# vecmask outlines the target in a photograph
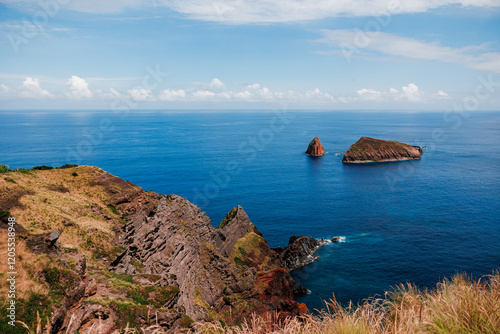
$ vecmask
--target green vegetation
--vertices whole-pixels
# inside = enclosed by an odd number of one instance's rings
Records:
[[[38,312],[42,319],[46,319],[50,316],[52,309],[52,302],[49,297],[41,294],[32,292],[27,299],[19,298],[16,299],[16,320],[20,320],[33,329],[37,323],[37,314]],[[17,323],[15,327],[8,324],[7,311],[7,298],[0,302],[0,317],[3,321],[0,321],[0,333],[26,334],[26,329]]]
[[[55,266],[42,269],[42,275],[44,276],[45,280],[49,286],[52,295],[58,300],[65,296],[67,292],[73,288],[80,282],[80,278],[74,271],[64,268],[60,268]]]
[[[0,173],[4,173],[9,171],[10,170],[8,165],[2,164],[0,164]]]
[[[190,328],[194,323],[194,322],[189,316],[185,315],[181,318],[180,325],[183,328]]]
[[[110,209],[110,210],[113,214],[118,215],[119,213],[117,209],[112,205],[107,205],[108,209]]]
[[[45,165],[40,165],[42,166],[36,166],[31,169],[35,170],[50,170],[54,169],[54,167]]]
[[[2,221],[6,223],[7,223],[8,219],[10,216],[10,212],[5,210],[0,210],[0,221]]]
[[[78,167],[78,165],[74,164],[67,164],[60,166],[59,169],[65,169],[69,168]]]
[[[4,178],[5,181],[12,183],[17,183],[14,179],[10,178]]]
[[[132,328],[136,328],[144,322],[147,323],[149,319],[148,318],[148,307],[143,305],[136,305],[127,300],[121,299],[117,299],[109,302],[109,306],[113,308],[117,314],[118,318],[116,322],[118,328],[123,328],[127,325]]]
[[[78,176],[78,173],[74,172],[72,174],[73,178],[74,177]]]
[[[221,229],[225,227],[228,223],[230,221],[236,216],[238,209],[239,208],[233,208],[226,216],[223,220],[218,226],[219,227],[216,227]]]

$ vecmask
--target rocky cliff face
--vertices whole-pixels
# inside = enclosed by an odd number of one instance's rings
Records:
[[[316,136],[309,144],[309,145],[306,152],[305,153],[312,156],[321,156],[325,154],[326,153],[321,143],[319,138]]]
[[[36,295],[18,298],[19,305],[37,305],[26,314],[39,311],[43,319],[49,318],[49,333],[95,332],[110,334],[128,327],[144,333],[177,333],[189,329],[194,321],[222,321],[229,325],[242,321],[253,312],[260,314],[277,311],[278,316],[283,317],[307,312],[307,307],[294,301],[294,294],[308,291],[296,284],[288,271],[311,262],[311,255],[319,245],[315,239],[304,237],[292,238],[289,246],[283,249],[272,250],[257,228],[253,225],[241,206],[232,209],[216,229],[204,212],[184,198],[174,195],[167,196],[143,190],[95,167],[75,167],[67,170],[41,171],[9,174],[17,183],[10,183],[0,179],[0,209],[12,209],[19,225],[17,231],[23,234],[23,260],[34,264],[19,283],[28,286],[43,285],[39,290],[47,289],[47,295]],[[31,225],[29,232],[23,226],[31,217],[31,211],[39,214],[42,220],[35,231]],[[17,191],[25,186],[32,192]],[[26,319],[21,312],[18,319]]]
[[[222,312],[228,301],[234,301],[232,318],[255,311],[272,309],[289,314],[298,314],[305,311],[306,307],[294,301],[293,296],[295,292],[305,292],[293,280],[286,269],[280,268],[282,259],[267,243],[240,206],[231,210],[217,228],[213,228],[209,219],[201,210],[182,197],[174,195],[159,198],[158,206],[134,213],[124,229],[125,233],[123,241],[127,248],[111,265],[116,273],[159,275],[158,285],[178,287],[179,293],[169,307],[181,307],[190,318],[200,321],[209,321]]]
[[[423,152],[420,147],[406,144],[394,141],[387,141],[366,137],[362,137],[345,152],[342,162],[347,163],[385,162],[388,161],[398,161],[416,159],[420,159]]]

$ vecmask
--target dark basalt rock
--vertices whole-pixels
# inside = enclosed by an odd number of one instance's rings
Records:
[[[345,152],[342,162],[347,163],[385,162],[390,161],[401,161],[406,160],[419,159],[423,153],[421,147],[406,144],[394,141],[381,140],[367,137],[362,137]]]
[[[284,248],[276,248],[274,249],[280,257],[280,262],[281,266],[289,271],[292,271],[309,264],[315,261],[319,257],[312,254],[321,246],[331,241],[328,240],[317,240],[311,237],[303,236],[296,237],[295,235],[290,238],[288,246]]]

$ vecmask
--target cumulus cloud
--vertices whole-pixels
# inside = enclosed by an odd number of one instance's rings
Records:
[[[372,101],[380,101],[382,96],[382,92],[377,91],[372,89],[362,88],[364,89],[357,90],[357,94],[360,98],[361,100]]]
[[[93,95],[91,91],[90,91],[88,87],[88,83],[83,79],[77,76],[73,75],[67,81],[66,79],[66,83],[69,87],[69,91],[67,94],[67,96],[73,99],[78,99],[91,98]]]
[[[470,68],[500,73],[500,52],[486,52],[486,45],[474,46],[469,46],[461,48],[455,48],[442,46],[437,43],[430,43],[382,32],[371,32],[367,33],[359,30],[322,30],[323,38],[318,41],[336,48],[345,56],[349,59],[354,56],[362,56],[368,53],[372,56],[378,53],[385,55],[423,60],[434,60],[444,62],[460,64]]]
[[[160,92],[159,97],[158,95],[159,100],[166,101],[172,101],[185,100],[187,95],[185,90],[181,89],[177,90],[171,90],[167,89]]]
[[[116,91],[114,88],[110,87],[109,90],[104,92],[100,90],[98,90],[96,95],[99,97],[107,99],[119,99],[121,96],[120,92]]]
[[[30,77],[26,77],[26,78],[23,82],[21,87],[19,91],[21,97],[26,98],[50,98],[54,96],[47,90],[41,88],[40,85],[39,80],[36,78]]]
[[[211,99],[215,97],[217,95],[214,92],[206,90],[198,90],[192,93],[192,95],[193,99],[202,100]]]
[[[414,103],[418,103],[431,102],[437,100],[442,100],[449,99],[448,94],[441,90],[434,94],[428,95],[423,91],[414,83],[410,83],[406,86],[402,86],[400,90],[391,87],[388,91],[381,91],[365,88],[357,90],[357,98],[362,101],[386,102],[397,101],[408,101]]]
[[[413,102],[417,102],[421,101],[422,97],[422,93],[419,89],[417,85],[411,83],[407,86],[403,86],[402,89],[404,95],[408,100]]]
[[[148,89],[140,88],[135,89],[127,90],[128,95],[134,100],[139,102],[140,101],[150,101],[154,100],[154,97],[152,91]]]
[[[225,86],[223,82],[217,78],[215,78],[211,81],[210,86],[210,88],[216,90],[220,90],[225,88]]]

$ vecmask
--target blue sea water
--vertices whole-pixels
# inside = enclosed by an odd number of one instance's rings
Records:
[[[292,273],[296,280],[311,290],[310,294],[296,298],[312,309],[320,309],[333,294],[344,304],[351,300],[355,303],[374,295],[383,296],[384,292],[403,282],[412,282],[421,287],[431,287],[442,278],[464,272],[476,276],[487,275],[500,268],[500,112],[473,112],[468,117],[444,112],[180,112],[140,111],[123,114],[101,111],[0,111],[0,162],[15,168],[46,164],[56,166],[68,163],[96,165],[113,174],[150,190],[166,194],[179,194],[199,205],[217,225],[231,208],[241,205],[272,247],[287,245],[290,235],[306,235],[318,238],[344,237],[341,242],[324,246],[316,253],[321,256],[316,262]],[[420,161],[356,165],[345,165],[336,153],[344,151],[362,136],[399,141],[427,147]],[[314,136],[319,136],[328,154],[318,159],[303,154]]]

